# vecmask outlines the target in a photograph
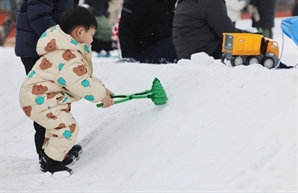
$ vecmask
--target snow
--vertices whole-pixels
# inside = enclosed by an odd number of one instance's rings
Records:
[[[200,53],[191,60],[182,60],[177,64],[160,65],[125,63],[113,63],[118,59],[112,58],[105,59],[94,57],[94,74],[101,79],[115,94],[128,94],[151,89],[153,79],[157,77],[161,82],[169,99],[166,105],[157,106],[149,99],[138,99],[115,105],[107,109],[97,108],[95,104],[82,100],[72,105],[72,113],[80,125],[80,132],[77,142],[83,146],[84,151],[79,161],[72,167],[74,174],[69,177],[61,175],[52,176],[48,173],[40,172],[34,145],[34,131],[31,120],[27,118],[20,107],[18,100],[18,92],[26,73],[20,59],[15,56],[12,48],[0,47],[1,57],[1,155],[1,192],[172,192],[283,192],[297,192],[297,161],[298,73],[297,69],[283,70],[270,70],[258,65],[232,67],[221,64],[219,60],[213,60]],[[282,60],[285,64],[294,65],[298,62],[297,46],[285,36]],[[282,35],[279,18],[274,29],[274,39],[282,45]],[[239,28],[252,30],[250,20],[243,20],[236,23]],[[198,59],[199,54],[203,60]]]

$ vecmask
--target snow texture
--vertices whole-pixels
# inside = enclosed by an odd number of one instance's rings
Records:
[[[227,192],[273,192],[292,193],[297,192],[297,96],[298,75],[297,69],[283,70],[269,70],[258,64],[247,66],[230,67],[201,53],[193,56],[191,60],[182,60],[177,64],[159,65],[127,63],[115,63],[115,58],[98,58],[94,56],[94,74],[102,80],[108,88],[117,94],[128,94],[151,89],[152,82],[156,76],[161,82],[169,99],[166,105],[157,106],[149,99],[138,99],[115,105],[107,109],[97,108],[95,104],[82,100],[72,105],[72,113],[80,125],[80,132],[77,142],[83,146],[84,151],[79,161],[72,167],[74,174],[68,177],[40,172],[34,145],[34,131],[31,120],[26,117],[19,105],[18,93],[25,75],[25,71],[20,59],[15,56],[13,48],[0,47],[1,57],[1,121],[1,185],[1,192],[78,192],[82,193],[93,192]],[[297,48],[293,41],[285,36],[283,62],[293,66],[298,62]],[[282,45],[281,19],[276,19],[276,26],[274,30],[274,39]],[[243,20],[236,23],[239,28],[252,30],[250,20]]]

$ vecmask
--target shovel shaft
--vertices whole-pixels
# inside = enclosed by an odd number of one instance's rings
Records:
[[[122,99],[116,100],[115,99],[114,104],[118,104],[124,102],[134,99],[150,98],[151,98],[151,95],[153,94],[146,92],[142,92],[143,95],[140,95],[140,93],[138,93],[130,95],[111,95],[111,98],[124,98]],[[99,108],[101,108],[103,105],[103,103],[102,103],[95,105]]]

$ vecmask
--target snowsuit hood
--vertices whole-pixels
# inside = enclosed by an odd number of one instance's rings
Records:
[[[78,52],[82,54],[83,58],[87,61],[90,66],[91,70],[91,75],[93,72],[92,64],[91,60],[92,56],[91,50],[91,46],[86,44],[81,44],[74,40],[70,35],[63,32],[59,25],[54,25],[51,29],[44,32],[40,37],[37,43],[36,52],[37,50],[38,55],[41,56],[53,51],[60,50],[68,50],[71,52]],[[59,40],[59,47],[57,44],[58,38]],[[67,56],[70,57],[72,56]]]

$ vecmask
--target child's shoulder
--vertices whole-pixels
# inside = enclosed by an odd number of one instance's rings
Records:
[[[41,58],[45,58],[51,62],[55,64],[60,63],[69,63],[71,64],[73,62],[83,61],[83,57],[79,50],[77,51],[68,49],[64,50],[58,50],[60,49],[53,51],[43,55]]]

